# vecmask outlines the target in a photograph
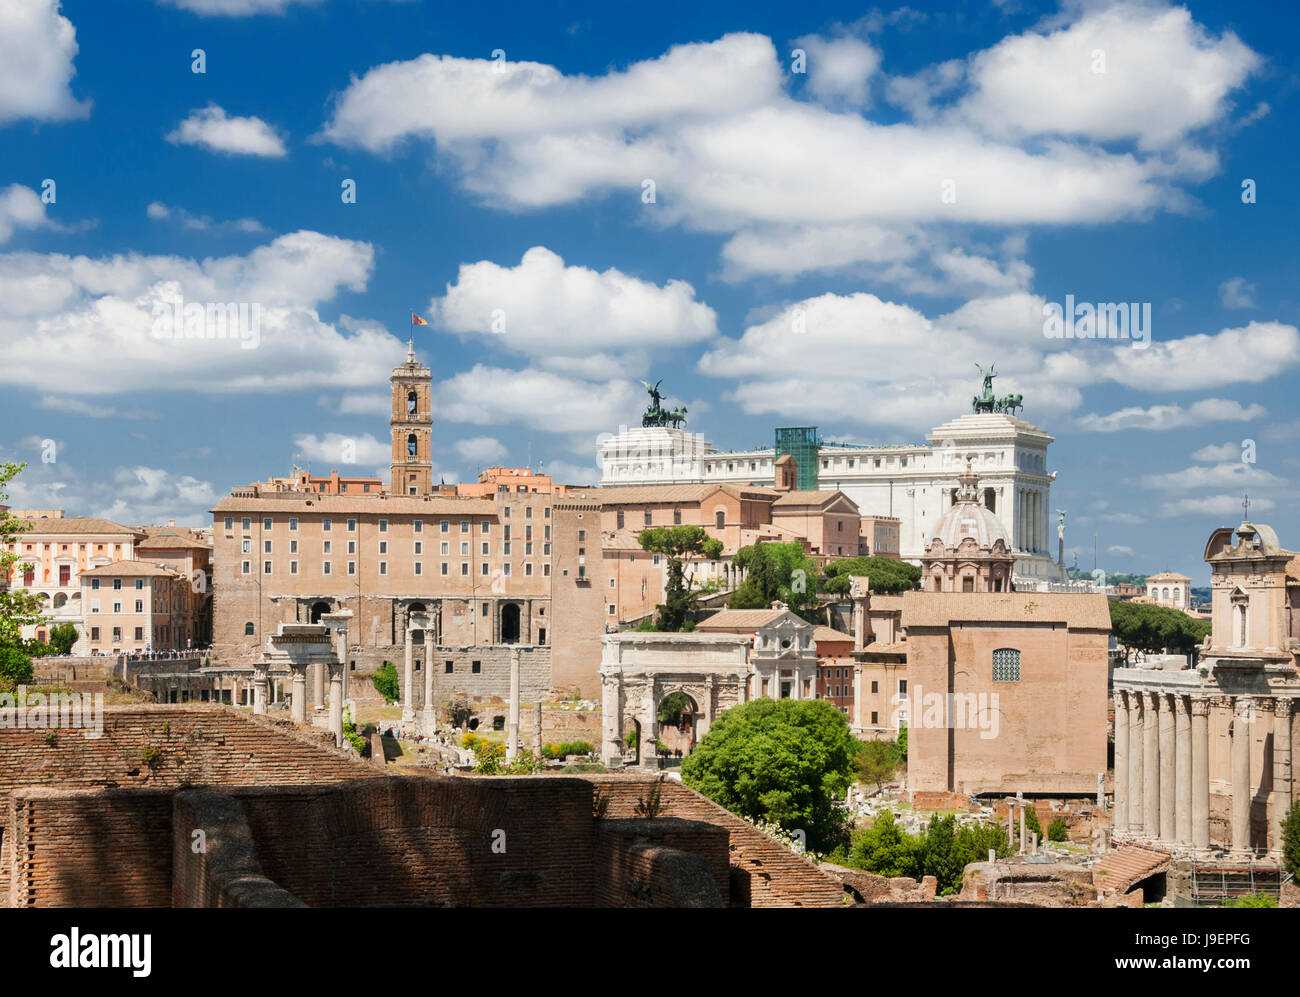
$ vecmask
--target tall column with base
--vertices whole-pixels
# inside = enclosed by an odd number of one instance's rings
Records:
[[[426,627],[424,634],[425,659],[424,664],[424,682],[422,706],[422,721],[426,736],[432,736],[436,728],[436,706],[434,702],[433,680],[434,672],[434,635],[431,627]]]
[[[1208,726],[1209,700],[1201,696],[1191,699],[1191,743],[1192,747],[1191,768],[1192,821],[1191,842],[1196,849],[1207,849],[1210,844],[1209,765],[1209,745]]]
[[[653,679],[647,679],[643,688],[641,731],[639,744],[641,767],[645,769],[654,769],[657,764],[657,712],[656,692]]]
[[[1192,843],[1192,818],[1193,812],[1192,789],[1192,753],[1190,705],[1186,697],[1180,694],[1172,698],[1175,715],[1176,769],[1175,773],[1176,793],[1176,810],[1175,835],[1178,842],[1185,845]]]
[[[1128,692],[1129,714],[1129,765],[1128,788],[1129,795],[1128,814],[1128,831],[1137,834],[1143,833],[1144,806],[1143,793],[1144,786],[1143,761],[1145,746],[1143,718],[1144,707],[1142,694],[1134,689]]]
[[[1232,789],[1231,823],[1233,851],[1247,852],[1251,849],[1250,832],[1251,794],[1250,779],[1250,748],[1255,717],[1254,701],[1248,696],[1242,696],[1237,699],[1232,728],[1231,757]]]
[[[1129,695],[1123,690],[1116,690],[1114,696],[1114,803],[1112,815],[1112,825],[1114,830],[1122,832],[1128,829],[1128,809],[1129,721],[1127,700]]]
[[[1273,752],[1273,816],[1271,827],[1270,851],[1280,853],[1282,845],[1282,826],[1292,802],[1292,778],[1291,721],[1293,700],[1279,696],[1274,705]]]
[[[1143,821],[1145,835],[1154,838],[1160,835],[1160,791],[1159,694],[1150,692],[1143,694],[1145,714],[1144,725],[1143,779],[1144,808]]]
[[[402,721],[410,721],[415,719],[415,715],[413,699],[413,636],[409,621],[405,631],[404,654],[404,673],[402,711]]]
[[[329,729],[334,737],[336,746],[341,746],[343,739],[343,679],[345,663],[341,661],[328,662],[329,678]]]
[[[325,691],[325,675],[327,668],[325,664],[320,662],[315,662],[310,665],[312,700],[312,709],[319,709],[325,705],[324,695]]]
[[[329,627],[333,637],[333,655],[336,662],[323,665],[323,669],[328,669],[329,677],[328,695],[330,724],[330,731],[335,735],[336,745],[342,744],[342,719],[344,703],[346,699],[347,651],[347,636],[349,623],[353,616],[352,610],[346,610],[334,613],[323,614],[319,621]]]
[[[1176,796],[1175,773],[1176,752],[1175,739],[1175,697],[1163,693],[1159,694],[1160,722],[1159,736],[1160,740],[1160,838],[1172,842],[1176,837],[1176,813],[1175,808]]]
[[[506,753],[506,762],[513,762],[517,754],[519,741],[520,689],[520,655],[518,647],[511,647],[510,652],[510,695],[507,726]]]

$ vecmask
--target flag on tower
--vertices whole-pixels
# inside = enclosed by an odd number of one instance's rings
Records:
[[[428,324],[426,320],[417,314],[411,312],[411,326],[425,326]]]

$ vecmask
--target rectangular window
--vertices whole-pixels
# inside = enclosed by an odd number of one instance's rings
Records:
[[[332,571],[332,562],[326,561],[322,563],[322,570],[324,575],[330,575]]]
[[[387,575],[387,562],[379,562],[379,575]]]
[[[296,539],[290,541],[290,553],[296,554],[298,551],[298,542]]]
[[[462,542],[460,546],[460,552],[461,556],[469,556],[469,542]]]
[[[233,517],[224,517],[224,529],[227,531],[233,531]]]
[[[422,554],[422,542],[417,540],[414,544],[414,552],[417,556]]]
[[[122,590],[122,580],[119,578],[115,578],[113,581],[113,590]]]
[[[292,560],[290,563],[290,574],[295,576],[298,572],[298,561]]]
[[[59,586],[66,586],[70,584],[71,569],[71,565],[59,565]]]
[[[100,627],[91,627],[91,639],[97,642],[100,638]]]
[[[322,522],[322,528],[323,532],[330,532],[332,528],[332,524],[330,519],[324,519]]]
[[[348,575],[355,575],[356,562],[354,561],[349,561],[347,571]]]
[[[488,534],[490,530],[490,522],[486,519],[481,521],[481,534]],[[508,512],[508,508],[506,511]]]
[[[422,533],[422,520],[414,520],[413,525],[413,532],[417,534]]]
[[[481,555],[485,557],[489,555],[489,542],[484,541],[481,545]]]
[[[264,531],[270,531],[273,527],[273,520],[270,518],[264,518],[262,523]]]
[[[1019,650],[1006,648],[993,650],[993,681],[1012,682],[1018,682],[1021,678],[1021,658]]]
[[[138,600],[138,598],[135,602],[135,606],[134,613],[142,613],[144,610],[144,605],[143,600]]]
[[[330,541],[323,541],[323,554],[329,554],[332,552],[331,547],[332,546]]]
[[[529,562],[525,564],[525,576],[530,577],[533,575],[533,564]]]
[[[481,673],[481,661],[473,660],[471,663],[472,668],[471,669],[473,674],[477,674]]]
[[[470,527],[470,522],[466,520],[460,522],[460,531],[463,535],[469,533]]]
[[[525,519],[531,519],[533,510],[532,507],[526,507],[525,512]]]
[[[251,574],[251,562],[245,559],[242,563],[242,574]]]
[[[449,565],[444,561],[441,565],[441,570],[440,572],[442,576],[447,576],[449,572]]]
[[[92,590],[98,590],[100,587],[100,579],[96,578],[92,579],[91,586]]]
[[[469,574],[469,564],[465,562],[461,562],[461,576],[466,578]]]
[[[440,533],[449,533],[449,521],[443,519],[440,523]]]
[[[379,554],[383,555],[388,553],[388,549],[387,548],[388,546],[386,541],[379,541]]]
[[[543,577],[549,577],[551,573],[551,567],[550,563],[545,563],[543,566]]]
[[[385,519],[380,519],[378,522],[378,530],[381,534],[387,532],[388,528],[388,521]]]
[[[356,531],[357,527],[357,520],[353,519],[347,519],[347,531]]]
[[[272,553],[272,540],[266,539],[268,540],[264,540],[264,548],[263,552],[266,554]]]
[[[120,614],[122,611],[122,602],[116,601],[112,603],[113,607],[112,612],[115,614]]]
[[[134,638],[137,642],[143,640],[143,627],[135,627],[134,630]]]
[[[422,574],[422,562],[414,562],[414,574],[418,576]]]
[[[289,531],[298,531],[298,522],[299,522],[297,518],[289,518]]]
[[[449,542],[445,541],[440,543],[440,554],[445,557],[445,556],[449,555]]]
[[[264,574],[272,574],[272,562],[268,560],[264,562]]]
[[[502,565],[502,571],[504,576],[510,576],[511,572],[511,564],[507,562]],[[487,566],[485,563],[483,566],[485,575],[487,572]]]
[[[445,660],[445,674],[453,674],[454,670],[454,664],[452,660]]]
[[[489,565],[486,561],[481,564],[481,575],[486,577],[489,573]],[[504,574],[509,575],[509,563],[504,566]]]

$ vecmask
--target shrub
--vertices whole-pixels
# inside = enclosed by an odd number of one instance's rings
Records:
[[[1278,908],[1277,898],[1261,893],[1256,893],[1226,901],[1221,905],[1226,908]]]
[[[1067,826],[1063,818],[1059,817],[1055,817],[1049,824],[1047,831],[1047,837],[1049,841],[1058,842],[1063,842],[1067,840]]]
[[[1043,840],[1043,832],[1037,815],[1036,808],[1031,804],[1026,803],[1023,808],[1025,813],[1025,826],[1027,834],[1031,832],[1037,835],[1039,841]]]
[[[385,661],[381,668],[376,671],[372,677],[372,681],[375,688],[387,702],[397,702],[400,697],[400,685],[395,665],[389,661]]]
[[[1282,859],[1285,871],[1293,876],[1300,878],[1300,802],[1293,802],[1284,819],[1282,830]]]

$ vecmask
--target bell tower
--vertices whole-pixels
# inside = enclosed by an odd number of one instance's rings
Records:
[[[390,420],[392,443],[390,491],[392,495],[423,496],[432,492],[431,432],[432,428],[431,397],[431,370],[415,360],[412,340],[408,345],[407,361],[394,369],[390,379],[392,390],[392,415]]]

